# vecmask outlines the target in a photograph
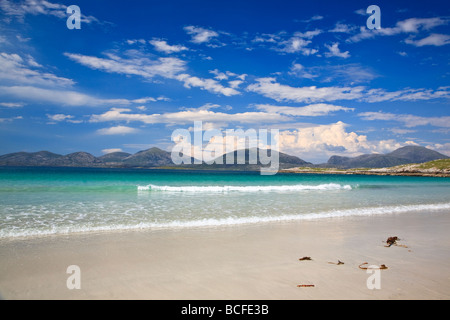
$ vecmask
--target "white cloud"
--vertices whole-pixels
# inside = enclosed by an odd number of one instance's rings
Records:
[[[416,132],[416,130],[407,129],[399,128],[390,128],[389,131],[393,132],[395,134],[402,135]]]
[[[53,115],[47,114],[47,117],[51,120],[59,122],[62,121],[69,119],[71,119],[74,117],[71,115],[59,114],[55,114]]]
[[[313,16],[309,19],[303,20],[299,20],[302,22],[309,23],[315,21],[322,20],[324,17],[320,15],[315,15]]]
[[[333,43],[331,46],[326,44],[325,43],[325,47],[327,47],[329,51],[325,53],[325,56],[330,57],[340,57],[345,59],[350,57],[349,51],[341,52],[338,46],[340,44],[336,43]]]
[[[164,40],[154,39],[148,42],[153,45],[157,51],[163,52],[169,54],[183,51],[188,50],[188,48],[184,46],[180,45],[170,45]]]
[[[255,37],[252,41],[253,44],[261,46],[265,46],[268,45],[270,49],[278,52],[285,53],[299,53],[306,56],[317,54],[318,50],[314,48],[310,48],[309,46],[312,42],[311,40],[323,32],[324,30],[316,29],[303,32],[296,32],[292,34],[289,34],[283,31],[276,34],[261,34]]]
[[[350,108],[334,105],[320,103],[322,104],[313,104],[301,107],[279,106],[263,104],[258,104],[254,106],[259,110],[263,110],[269,113],[276,113],[293,116],[301,116],[310,117],[321,116],[325,116],[331,113],[339,111],[353,111],[355,108]]]
[[[242,83],[245,79],[247,76],[247,74],[237,74],[229,71],[223,72],[222,72],[217,69],[216,69],[208,71],[212,74],[216,76],[214,78],[220,81],[224,80],[228,80],[231,78],[239,79],[241,82]]]
[[[319,50],[306,47],[312,42],[310,40],[306,40],[300,37],[296,36],[293,37],[285,41],[280,42],[278,46],[282,46],[274,49],[281,52],[290,53],[300,53],[306,56],[312,55],[317,53],[318,51]]]
[[[11,54],[3,52],[0,55],[0,65],[2,66],[0,72],[0,80],[14,84],[37,85],[44,86],[59,87],[70,86],[74,84],[73,80],[67,78],[59,77],[51,73],[40,70],[35,70],[36,68],[41,69],[41,65],[37,63],[31,55],[28,55],[23,57],[15,53]]]
[[[365,16],[367,15],[366,10],[367,9],[359,9],[353,12],[357,13],[356,14],[360,15]]]
[[[132,45],[139,43],[139,44],[143,44],[143,45],[147,43],[148,42],[144,39],[128,39],[130,40],[126,40],[127,44]]]
[[[303,32],[305,33],[299,32],[294,33],[294,37],[302,38],[311,39],[322,33],[323,33],[323,31],[319,29],[314,29],[316,30],[309,31]]]
[[[221,80],[228,80],[229,76],[225,73],[221,72],[217,69],[216,69],[208,71],[210,72],[210,73],[215,75],[215,77],[214,78],[220,81]]]
[[[69,90],[65,90],[47,89],[29,86],[0,86],[0,96],[2,96],[39,103],[48,103],[69,106],[89,106],[118,105],[128,105],[132,104],[132,101],[127,99],[104,99],[98,98],[78,92]]]
[[[16,35],[16,39],[20,42],[27,42],[31,40],[31,38],[25,38],[20,35]]]
[[[183,28],[188,34],[192,36],[191,40],[192,42],[197,44],[206,43],[212,41],[210,40],[219,36],[219,34],[213,30],[209,30],[204,28],[191,26],[187,26]]]
[[[315,79],[322,82],[338,81],[341,83],[347,83],[352,85],[356,83],[368,82],[380,76],[367,66],[363,66],[357,63],[348,63],[350,64],[328,65],[323,65],[311,67],[304,67],[295,63],[291,69],[290,74],[294,75],[301,78]]]
[[[296,130],[290,131],[282,131],[279,135],[280,151],[299,156],[303,159],[316,163],[321,162],[326,162],[331,155],[357,156],[363,153],[369,153],[378,152],[382,153],[392,151],[400,147],[401,144],[393,140],[369,141],[365,135],[359,135],[354,132],[347,132],[348,125],[340,121],[339,122],[327,125],[313,125]]]
[[[110,148],[108,149],[103,149],[100,151],[104,154],[107,154],[117,152],[122,152],[124,151],[120,148]]]
[[[411,18],[401,21],[396,24],[396,28],[400,29],[403,32],[408,32],[417,33],[421,29],[425,30],[429,30],[435,27],[448,24],[449,21],[448,18],[436,17],[431,18]]]
[[[26,15],[47,15],[56,17],[62,19],[66,19],[68,16],[66,12],[67,6],[62,4],[54,3],[44,0],[27,0],[19,2],[17,1],[2,0],[0,3],[0,8],[4,13],[7,16],[11,18],[13,17],[17,19],[18,21],[23,22]],[[81,16],[81,22],[86,23],[99,22],[99,20],[92,16],[87,16],[82,13]]]
[[[329,30],[329,32],[336,33],[350,33],[356,29],[358,27],[348,25],[346,24],[340,23],[336,23],[335,27],[333,29]]]
[[[319,88],[315,86],[305,87],[293,87],[277,83],[274,78],[256,78],[257,83],[249,85],[246,90],[258,93],[278,101],[287,101],[311,103],[325,101],[348,100],[361,99],[363,96],[364,87],[325,87]]]
[[[128,75],[135,75],[140,76],[146,79],[151,79],[156,76],[160,76],[164,78],[173,79],[177,80],[183,83],[185,88],[197,87],[201,89],[209,91],[213,93],[222,94],[226,96],[230,96],[239,94],[239,92],[233,88],[223,86],[217,81],[213,79],[204,79],[181,72],[185,71],[186,67],[186,62],[177,58],[167,57],[169,58],[160,58],[157,60],[151,60],[145,57],[140,57],[128,59],[121,58],[110,54],[108,59],[82,55],[78,54],[65,53],[69,58],[92,69],[96,69],[111,73],[116,73]]]
[[[426,147],[439,152],[448,156],[450,156],[450,143],[442,143],[444,144],[439,143],[436,143],[428,145]]]
[[[6,102],[0,102],[0,106],[2,107],[13,108],[20,108],[24,106],[26,104],[22,103],[18,103]]]
[[[450,44],[450,37],[449,35],[439,34],[431,34],[429,36],[419,40],[407,39],[406,38],[405,43],[413,45],[417,47],[420,47],[428,45],[435,46],[441,46],[445,45]]]
[[[98,134],[103,135],[114,135],[133,134],[139,132],[139,130],[134,128],[123,126],[119,126],[121,125],[113,127],[100,129],[96,131]]]
[[[252,42],[257,43],[271,43],[275,44],[279,42],[281,38],[281,34],[269,34],[265,33],[257,36],[252,40]]]
[[[396,101],[414,101],[425,100],[438,99],[442,98],[446,99],[450,98],[450,87],[440,87],[436,90],[419,88],[420,89],[407,89],[390,92],[388,92],[383,89],[371,89],[367,91],[364,101],[369,102]]]
[[[290,70],[289,74],[294,75],[300,78],[313,79],[318,77],[318,74],[314,74],[316,73],[310,71],[311,69],[312,68],[307,68],[302,65],[298,63],[293,63],[291,67],[290,66]]]
[[[232,80],[234,81],[229,81],[228,83],[231,88],[235,89],[239,87],[243,82],[242,80]]]
[[[114,121],[135,122],[141,122],[147,124],[154,124],[158,123],[171,124],[187,124],[199,121],[224,124],[233,122],[250,124],[273,123],[291,120],[286,116],[274,113],[260,112],[248,112],[231,114],[220,112],[216,112],[209,110],[211,106],[207,108],[192,109],[176,112],[160,114],[148,114],[138,113],[140,114],[130,113],[132,109],[124,108],[113,108],[103,114],[91,115],[90,122],[107,122]]]
[[[4,118],[0,118],[0,123],[11,122],[15,120],[20,120],[24,118],[21,116],[14,116],[16,117]]]
[[[229,87],[225,87],[215,80],[211,79],[204,79],[188,75],[190,74],[181,74],[174,77],[178,80],[184,83],[185,88],[197,87],[209,91],[213,93],[218,93],[227,96],[231,96],[239,94],[239,92],[233,88]]]
[[[390,36],[407,33],[416,34],[421,31],[427,31],[438,26],[446,25],[450,21],[448,18],[438,17],[434,17],[432,18],[410,18],[396,23],[395,27],[390,28],[382,27],[384,28],[370,30],[365,27],[360,27],[360,32],[346,40],[348,42],[358,42],[362,40],[372,38],[376,36]]]
[[[114,73],[130,75],[137,75],[145,78],[150,79],[156,76],[160,76],[168,78],[174,78],[176,74],[186,69],[185,62],[177,58],[168,57],[151,60],[145,57],[126,59],[111,55],[109,55],[109,59],[87,56],[79,54],[65,53],[66,56],[75,61],[90,68],[104,71],[110,73]]]
[[[450,98],[450,87],[441,87],[436,90],[426,89],[407,89],[390,92],[380,89],[368,89],[364,86],[328,87],[323,87],[319,88],[315,86],[303,87],[293,87],[277,83],[275,78],[266,77],[268,78],[260,78],[256,79],[256,83],[249,85],[246,90],[258,93],[266,97],[271,98],[279,102],[284,101],[300,102],[309,103],[342,100],[355,100],[368,102],[397,101],[413,101],[446,98]]]
[[[101,99],[72,90],[67,89],[76,83],[72,80],[67,78],[61,77],[49,72],[30,55],[26,55],[10,54],[2,52],[0,55],[0,80],[2,85],[0,85],[0,95],[9,98],[19,99],[21,101],[7,102],[2,102],[0,106],[9,107],[20,107],[24,105],[23,101],[28,101],[40,103],[48,103],[72,106],[96,106],[108,104],[127,105],[134,103],[146,103],[149,101],[155,101],[168,99],[163,97],[156,98],[148,97],[133,100],[123,99]],[[132,72],[132,69],[114,62],[108,65],[108,61],[96,60],[86,56],[66,54],[71,58],[83,63],[100,68],[110,68],[118,72]],[[172,72],[170,69],[175,63],[162,60],[159,65],[155,66],[155,72],[165,73]],[[142,72],[149,71],[145,68]]]
[[[432,117],[424,117],[408,114],[397,114],[381,112],[365,112],[357,114],[364,120],[372,121],[376,120],[401,122],[408,128],[428,125],[440,127],[450,128],[450,116]]]

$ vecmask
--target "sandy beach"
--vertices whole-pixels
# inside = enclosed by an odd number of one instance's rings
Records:
[[[0,239],[0,294],[3,299],[243,299],[273,299],[280,300],[317,299],[450,299],[450,212],[436,212],[406,213],[367,217],[350,217],[223,227],[141,231],[50,236],[24,239]],[[371,275],[358,267],[365,262],[369,265],[385,265],[388,269],[378,270],[380,289],[369,289],[366,282]],[[69,275],[66,271],[69,265],[79,265],[81,289],[68,290],[66,283]],[[398,246],[386,247],[385,241],[389,236],[399,236]],[[311,260],[298,260],[307,255]],[[314,285],[306,288],[297,285]]]

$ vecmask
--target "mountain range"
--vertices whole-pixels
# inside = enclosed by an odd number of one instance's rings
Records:
[[[249,163],[249,158],[250,150],[247,149],[243,152],[245,159],[242,159],[241,152],[234,152],[230,155],[234,158],[234,163],[228,164],[225,160],[227,155],[220,156],[223,164],[194,164],[193,158],[186,158],[193,164],[187,164],[175,165],[172,160],[171,153],[155,147],[149,149],[140,151],[134,154],[123,152],[115,152],[96,157],[89,153],[85,152],[77,152],[65,155],[61,155],[46,151],[32,152],[19,152],[7,154],[0,156],[0,166],[35,166],[58,167],[103,167],[136,168],[174,167],[198,169],[221,169],[244,170],[258,170],[261,165],[258,157],[258,164],[253,164]],[[313,165],[297,157],[279,152],[279,168],[287,168],[308,165]],[[260,150],[252,150],[257,152],[258,155]],[[268,156],[271,156],[270,149]]]
[[[427,148],[419,146],[405,146],[386,154],[366,154],[355,157],[332,156],[326,164],[318,165],[321,167],[331,167],[343,169],[360,168],[381,168],[414,163],[422,163],[435,160],[449,158],[448,156]]]
[[[170,152],[154,147],[149,149],[140,151],[134,154],[123,152],[115,152],[96,157],[86,152],[77,152],[65,155],[56,154],[48,151],[31,152],[19,152],[7,154],[0,156],[0,166],[36,166],[59,167],[102,167],[135,168],[173,167],[199,169],[221,169],[244,170],[257,170],[262,166],[258,159],[258,164],[249,164],[249,158],[250,150],[246,149],[244,153],[235,151],[230,155],[235,160],[233,164],[225,164],[227,155],[222,155],[222,164],[187,164],[175,165],[172,161]],[[420,163],[440,159],[445,159],[449,157],[433,150],[418,146],[406,146],[386,154],[367,154],[355,157],[331,156],[327,163],[315,165],[297,157],[279,152],[279,169],[307,166],[311,167],[340,168],[344,169],[353,168],[379,168],[414,163]],[[260,150],[256,150],[258,155]],[[241,159],[243,154],[245,158]]]

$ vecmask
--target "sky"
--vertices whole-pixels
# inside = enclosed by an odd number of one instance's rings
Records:
[[[50,0],[0,0],[0,154],[22,151],[33,152],[45,150],[61,154],[85,151],[97,156],[116,151],[133,152],[155,147],[170,151],[174,145],[171,134],[178,129],[194,130],[194,121],[202,121],[203,130],[277,129],[280,150],[314,163],[326,162],[331,155],[354,156],[366,153],[387,153],[403,146],[419,144],[450,156],[450,58],[450,4],[443,1],[331,1],[176,0],[154,1],[76,0],[64,1]],[[379,28],[372,28],[374,12],[366,10],[371,4],[379,7]],[[76,16],[66,8],[76,4],[80,10],[79,29],[73,28]]]

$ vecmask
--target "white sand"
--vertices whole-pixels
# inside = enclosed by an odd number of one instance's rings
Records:
[[[144,231],[53,236],[30,239],[0,240],[0,295],[6,299],[259,299],[450,299],[450,212],[431,213],[423,212],[370,217],[342,218],[210,228]],[[380,289],[367,289],[367,278],[372,275],[357,267],[364,262],[374,265],[385,264],[389,269],[380,271]],[[81,272],[80,279],[81,289],[69,290],[65,283],[69,275],[65,271],[69,265],[79,265]],[[397,236],[401,239],[398,243],[409,247],[394,246],[387,248],[384,242],[389,236]],[[312,261],[298,261],[302,256],[310,256]],[[313,284],[315,287],[296,287],[300,284]],[[328,264],[342,260],[343,265]]]

